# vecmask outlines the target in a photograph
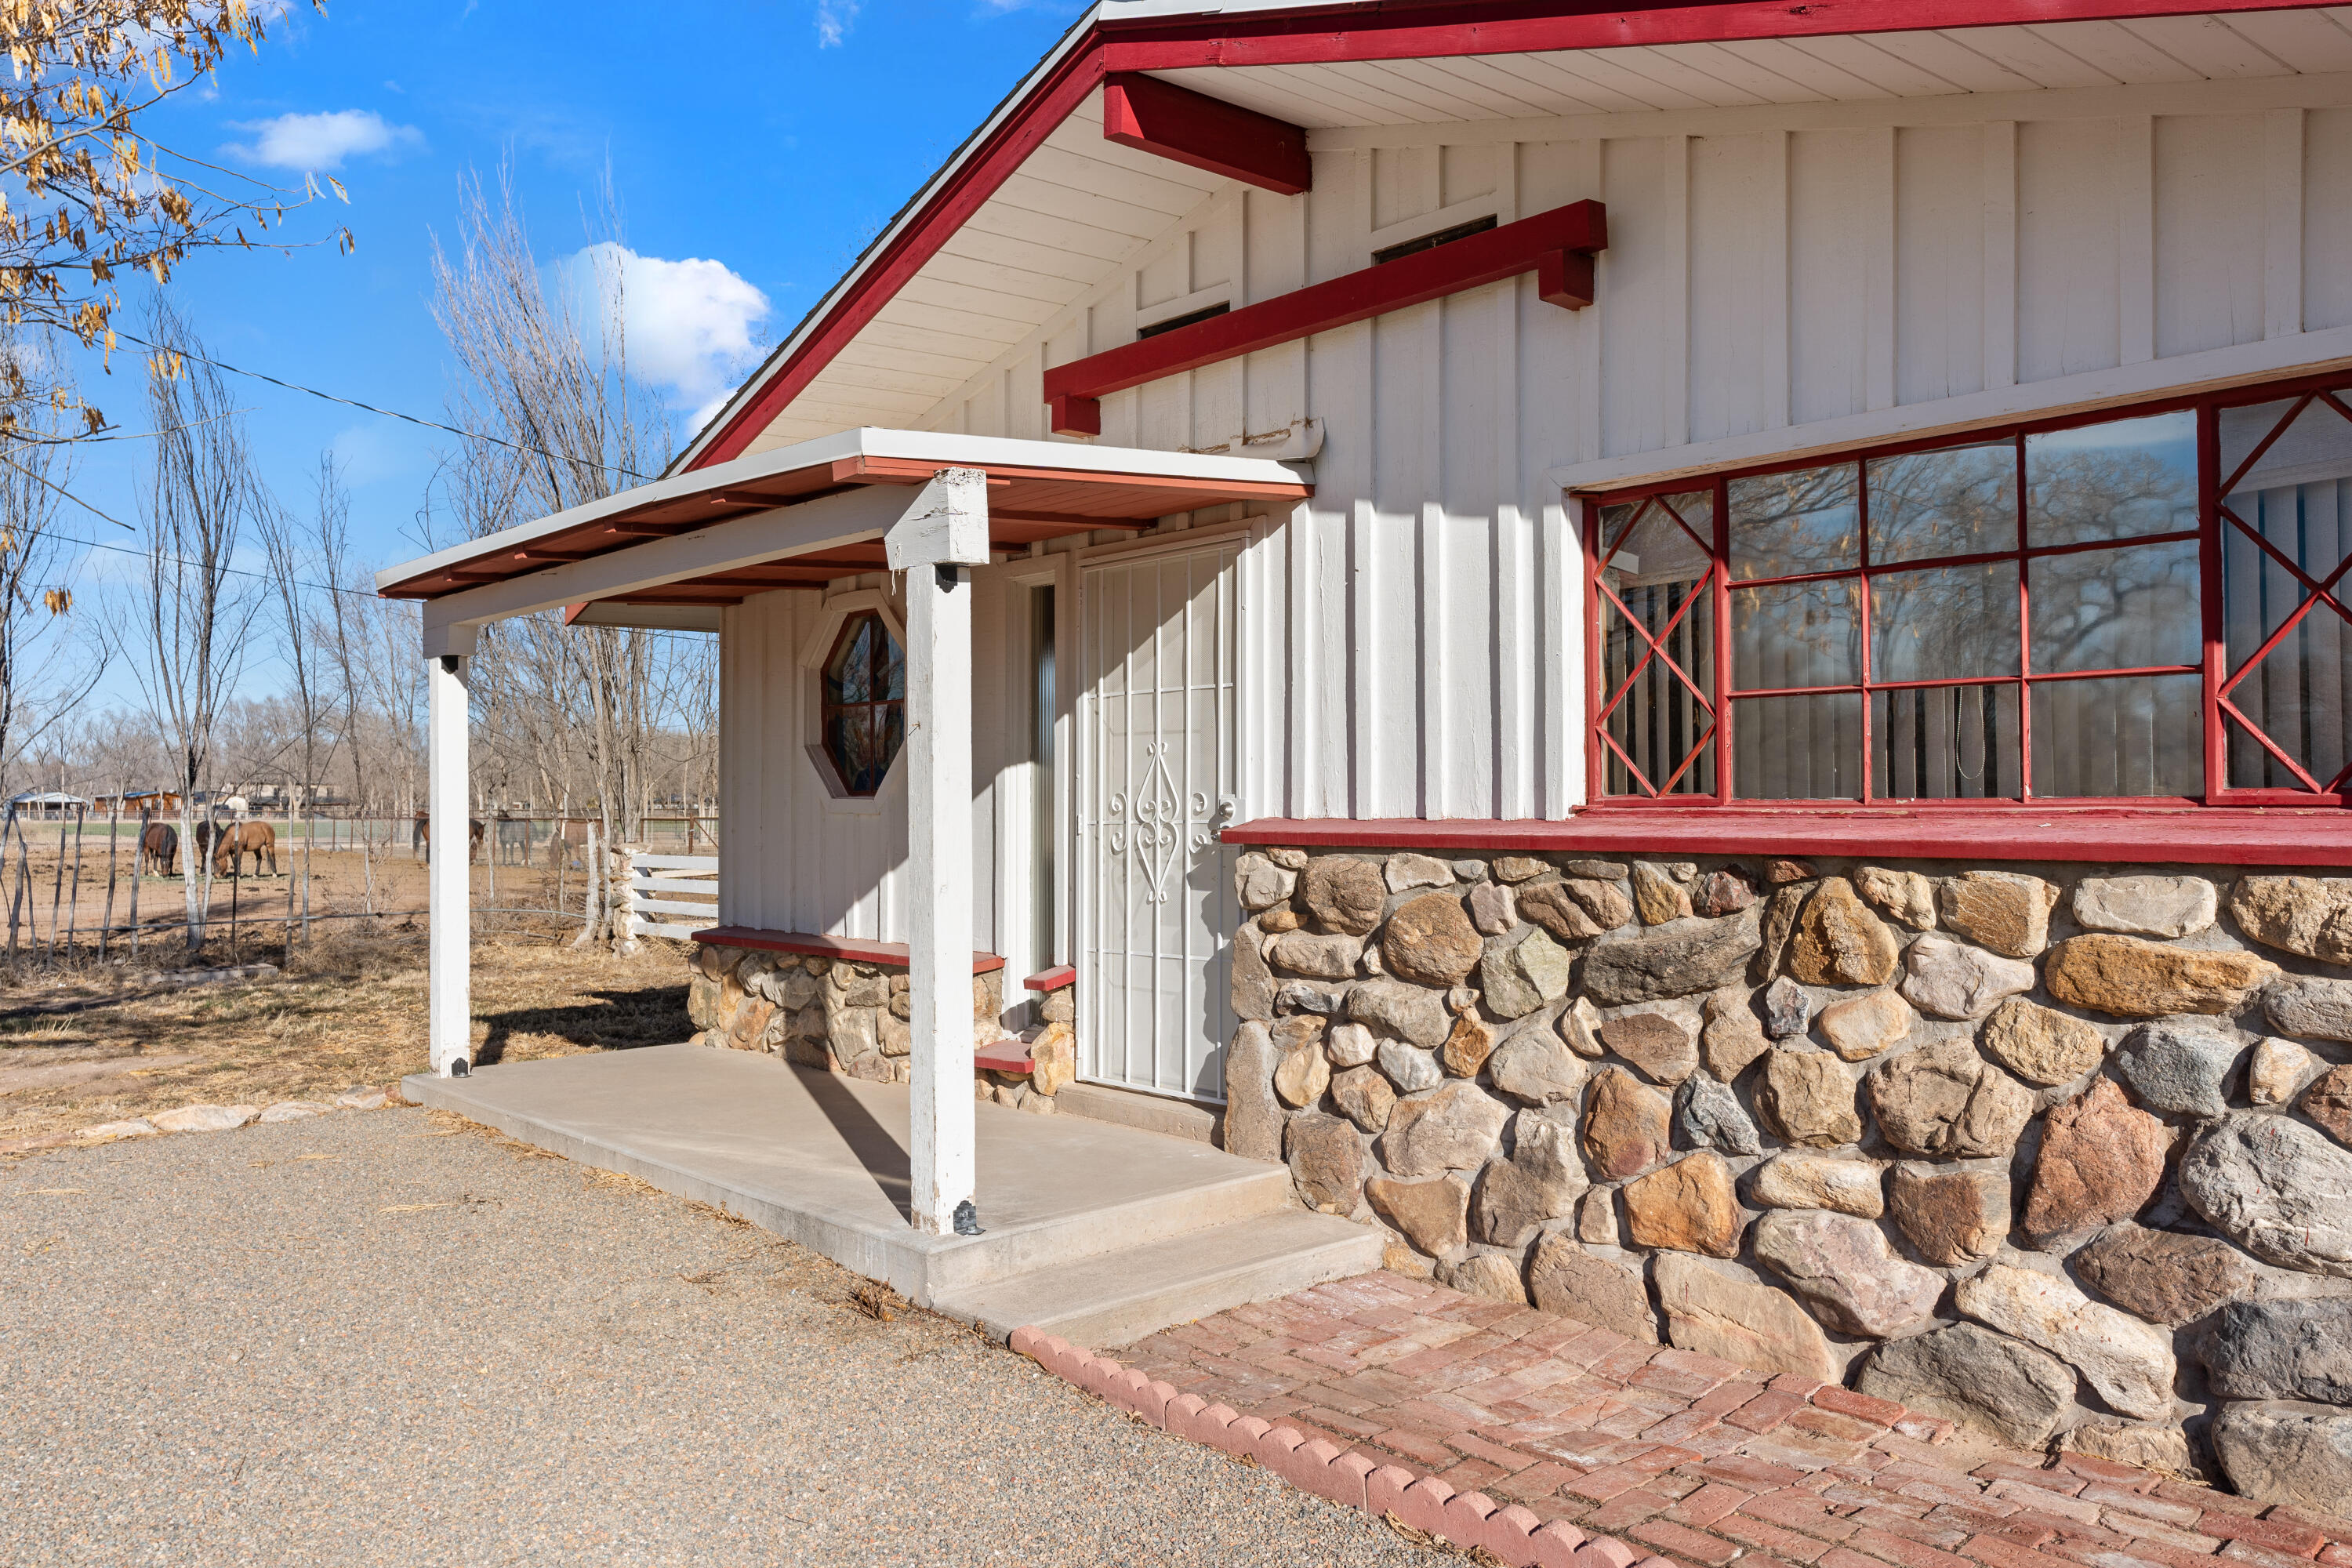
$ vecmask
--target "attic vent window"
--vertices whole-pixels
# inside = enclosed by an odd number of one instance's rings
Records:
[[[1170,318],[1139,329],[1136,337],[1138,342],[1228,314],[1230,303],[1222,302]]]
[[[1377,266],[1424,252],[1453,242],[1493,230],[1498,226],[1496,217],[1491,215],[1486,216],[1448,227],[1374,251],[1372,257],[1373,264]]]

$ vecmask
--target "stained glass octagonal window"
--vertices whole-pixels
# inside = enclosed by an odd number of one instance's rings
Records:
[[[871,610],[850,616],[844,624],[822,670],[822,749],[845,794],[869,797],[877,792],[905,739],[905,662],[903,649],[881,616]]]

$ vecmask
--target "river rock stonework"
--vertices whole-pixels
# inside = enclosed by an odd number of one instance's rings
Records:
[[[2011,1445],[2149,1454],[2269,1501],[2339,1495],[2352,1394],[2342,1355],[2352,1324],[2352,882],[2276,868],[1612,856],[1342,849],[1272,852],[1237,875],[1234,1013],[1267,1036],[1227,1060],[1264,1080],[1228,1084],[1237,1150],[1289,1163],[1303,1203],[1387,1230],[1392,1257],[1437,1279],[1762,1370],[1829,1380],[1968,1423]],[[828,1005],[816,987],[762,1032]],[[1321,1051],[1328,1075],[1289,1054]]]

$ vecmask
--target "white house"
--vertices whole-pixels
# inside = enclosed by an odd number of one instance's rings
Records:
[[[1527,1228],[1475,1204],[1461,1237],[1412,1235],[1380,1185],[1432,1173],[1398,1151],[1410,1120],[1498,1106],[1459,1179],[1468,1204],[1532,1145],[1525,1117],[1584,1105],[1579,1191],[1621,1192],[1649,1167],[1591,1131],[1590,1088],[1618,1078],[1660,1101],[1718,1082],[1762,1130],[1717,1145],[1678,1119],[1674,1148],[1738,1162],[1779,1145],[2013,1161],[2020,1204],[2041,1170],[2020,1130],[2089,1080],[2020,1068],[2002,1041],[2087,1025],[2143,1115],[2187,1116],[2129,1078],[2138,1019],[2176,1013],[2327,1044],[2352,1033],[2305,994],[2340,983],[2352,899],[2259,872],[2347,865],[2352,446],[2352,10],[2248,0],[1860,0],[1860,4],[1407,5],[1343,10],[1105,0],[1069,30],[657,482],[384,573],[383,591],[424,601],[438,813],[463,813],[464,659],[481,624],[562,605],[593,622],[713,628],[721,638],[726,946],[910,963],[918,1224],[944,1230],[971,1190],[962,963],[1075,990],[1076,1073],[1087,1084],[1223,1109],[1227,1147],[1292,1163],[1306,1203],[1387,1226],[1419,1265],[1475,1286],[1523,1268],[1533,1238],[1575,1226],[1570,1193]],[[1957,1050],[2024,1097],[2006,1143],[1976,1148],[1905,1120],[1927,1055]],[[463,926],[435,921],[435,1061],[465,1058]],[[1492,1063],[1539,1040],[1577,1065],[1560,1092],[1513,1089]],[[1639,1015],[1685,1037],[1659,1057],[1614,1025]],[[1697,1334],[1656,1294],[1664,1332]]]

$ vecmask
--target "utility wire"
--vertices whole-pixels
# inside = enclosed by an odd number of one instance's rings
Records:
[[[237,367],[184,349],[162,347],[118,328],[115,336],[158,352],[192,359],[219,369],[331,402],[473,440],[497,445],[518,452],[566,463],[583,463],[586,460],[478,432],[469,431],[405,413],[383,408],[261,373]],[[650,478],[616,464],[589,463],[594,467],[645,482]]]

